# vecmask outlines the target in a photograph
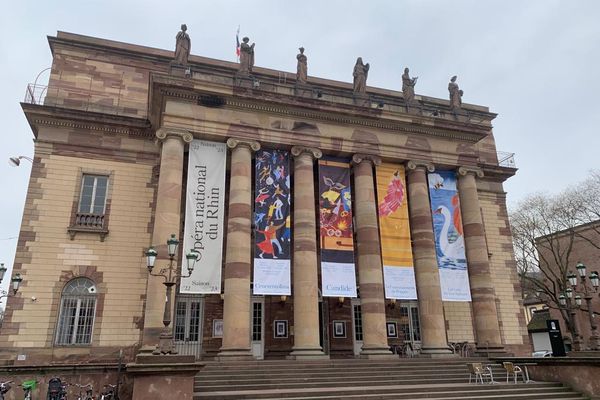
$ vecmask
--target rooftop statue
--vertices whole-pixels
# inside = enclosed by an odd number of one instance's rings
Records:
[[[176,46],[175,50],[174,63],[181,65],[187,65],[191,47],[191,41],[189,35],[186,33],[187,29],[186,23],[181,25],[181,30],[176,36]]]
[[[254,51],[255,43],[248,45],[249,39],[248,37],[244,37],[240,46],[240,63],[239,72],[247,74],[250,74],[254,65]]]
[[[415,93],[414,88],[416,84],[418,77],[411,78],[409,75],[409,69],[410,68],[406,67],[402,76],[402,90],[405,101],[408,105],[414,102]]]
[[[450,81],[448,85],[450,104],[451,109],[454,110],[460,109],[462,105],[462,99],[463,91],[459,89],[459,87],[456,82],[457,76],[453,76]]]
[[[302,84],[307,82],[307,57],[304,53],[305,48],[301,47],[299,49],[300,53],[297,56],[297,69],[296,82]]]
[[[353,75],[354,76],[353,89],[355,94],[366,94],[366,83],[368,75],[369,67],[370,69],[369,63],[363,64],[362,58],[358,57],[354,68]]]

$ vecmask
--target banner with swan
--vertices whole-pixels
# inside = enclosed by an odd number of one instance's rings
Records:
[[[455,171],[437,171],[428,174],[429,192],[433,217],[433,226],[435,237],[436,252],[439,270],[442,300],[447,301],[471,301],[470,289],[465,250],[463,230],[456,176]]]
[[[290,262],[291,223],[290,218],[291,198],[290,194],[289,153],[281,150],[264,150],[256,152],[255,173],[254,228],[255,235],[253,294],[258,295],[291,295]]]
[[[357,293],[354,258],[354,253],[350,175],[350,166],[348,162],[334,159],[320,159],[319,164],[319,200],[321,260],[322,295],[326,297],[357,297]]]
[[[399,164],[383,163],[376,167],[377,193],[378,203],[379,229],[383,264],[385,299],[417,299],[417,297],[411,241],[404,166]]]

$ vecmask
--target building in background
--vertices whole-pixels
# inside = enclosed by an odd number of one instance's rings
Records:
[[[185,265],[186,253],[198,256],[191,277],[178,282],[171,304],[176,350],[200,359],[386,357],[409,344],[425,356],[447,355],[449,343],[470,342],[480,350],[528,354],[530,350],[508,223],[503,182],[516,172],[511,158],[498,157],[491,124],[496,115],[486,107],[462,103],[458,87],[449,86],[453,101],[414,95],[414,80],[404,92],[365,87],[367,65],[359,65],[356,85],[309,76],[296,80],[282,72],[254,66],[254,46],[241,44],[241,64],[189,55],[189,36],[182,29],[175,58],[173,52],[63,32],[49,38],[53,59],[48,87],[30,87],[23,109],[35,137],[35,154],[14,267],[24,278],[19,296],[9,298],[0,343],[7,362],[26,364],[110,360],[123,348],[128,357],[156,350],[162,332],[165,291],[162,278],[149,275],[146,254],[152,245],[158,254],[154,274],[169,264],[167,241],[173,233],[181,241],[174,259]]]

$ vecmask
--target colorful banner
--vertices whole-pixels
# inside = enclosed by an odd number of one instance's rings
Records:
[[[384,163],[376,167],[379,226],[385,288],[385,298],[392,299],[417,299],[411,241],[404,166],[395,164]]]
[[[183,247],[184,253],[183,268],[182,272],[187,273],[185,258],[185,254],[190,251],[196,251],[198,258],[192,276],[188,278],[181,278],[180,293],[204,294],[221,293],[221,280],[224,213],[226,154],[226,144],[199,140],[193,140],[190,145],[186,194],[186,209]]]
[[[319,161],[319,194],[321,261],[322,295],[332,297],[357,297],[356,279],[354,263],[353,242],[352,213],[350,178],[350,165],[346,162],[342,162],[331,159],[324,159]]]
[[[456,183],[456,176],[454,171],[439,171],[428,174],[429,191],[433,216],[433,224],[442,295],[442,301],[471,301],[464,242],[464,238],[459,199]]]
[[[261,150],[256,153],[255,174],[254,227],[255,231],[254,268],[253,293],[257,295],[291,295],[290,260],[291,225],[290,212],[291,203],[289,165],[289,153],[281,150]]]

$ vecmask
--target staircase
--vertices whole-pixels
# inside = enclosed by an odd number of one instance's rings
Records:
[[[505,371],[499,364],[492,367],[495,384],[469,384],[468,362],[486,362],[482,359],[403,359],[384,361],[353,359],[316,361],[261,361],[218,363],[208,362],[206,366],[195,378],[193,400],[240,399],[285,399],[289,400],[332,399],[401,399],[411,400],[422,399],[434,400],[483,399],[487,400],[552,399],[559,400],[587,398],[558,382],[535,382],[514,384],[512,380],[507,385]]]

